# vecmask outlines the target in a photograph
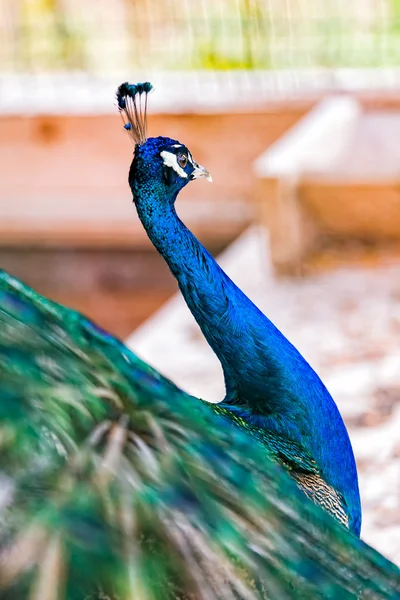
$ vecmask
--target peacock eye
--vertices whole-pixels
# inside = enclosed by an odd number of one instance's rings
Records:
[[[188,160],[188,157],[184,154],[179,154],[177,158],[178,163],[181,168],[185,168],[187,164]]]

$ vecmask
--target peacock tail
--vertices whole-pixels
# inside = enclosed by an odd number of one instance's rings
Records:
[[[394,599],[400,596],[400,572],[396,567],[341,526],[322,509],[308,501],[262,441],[209,405],[189,396],[136,357],[123,344],[79,314],[47,300],[4,272],[0,272],[0,461],[0,599],[5,600],[93,600],[109,598],[114,600],[225,599]]]

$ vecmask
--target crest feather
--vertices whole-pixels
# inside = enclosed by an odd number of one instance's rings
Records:
[[[147,140],[147,95],[153,88],[152,84],[148,82],[133,84],[126,82],[119,86],[116,94],[118,106],[121,115],[124,122],[124,127],[129,133],[135,144],[141,145]]]

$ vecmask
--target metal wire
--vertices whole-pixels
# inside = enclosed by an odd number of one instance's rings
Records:
[[[358,67],[387,66],[399,64],[400,48],[400,0],[276,0],[84,0],[0,0],[0,71],[20,72],[79,70],[94,73],[105,73],[148,69],[167,70],[218,69],[297,69],[311,67]]]

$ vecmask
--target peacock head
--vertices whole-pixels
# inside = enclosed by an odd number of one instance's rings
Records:
[[[209,181],[212,181],[210,174],[205,168],[196,163],[187,147],[176,140],[164,137],[147,138],[147,97],[152,88],[150,82],[135,84],[124,83],[117,89],[117,97],[118,107],[124,122],[124,127],[129,133],[135,145],[134,155],[129,174],[129,182],[133,195],[134,201],[138,204],[143,201],[149,202],[149,199],[170,203],[174,203],[179,191],[191,181],[198,178],[205,178]]]

